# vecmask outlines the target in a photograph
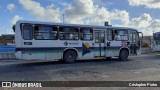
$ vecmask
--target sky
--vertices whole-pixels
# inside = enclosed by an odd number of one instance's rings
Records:
[[[141,33],[142,31],[145,36],[148,35],[152,35],[154,31],[155,32],[156,32],[160,31],[160,0],[0,0],[0,35],[3,34],[13,34],[12,26],[19,20],[23,20],[40,21],[49,22],[62,23],[63,21],[63,15],[64,17],[64,23],[78,24],[91,25],[98,25],[103,26],[105,21],[108,21],[110,25],[116,26],[129,27],[138,29]]]

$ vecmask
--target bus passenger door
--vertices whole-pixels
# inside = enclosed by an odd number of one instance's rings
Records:
[[[95,49],[95,55],[93,55],[97,57],[101,57],[105,56],[105,31],[103,30],[95,30],[94,33],[95,37],[94,35],[95,39],[95,45],[94,43]]]
[[[130,34],[130,54],[133,55],[138,55],[137,49],[139,52],[140,50],[140,42],[139,38],[138,33],[137,31],[131,31]]]

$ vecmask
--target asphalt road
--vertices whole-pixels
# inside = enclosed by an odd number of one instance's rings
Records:
[[[148,54],[150,55],[144,54],[146,55],[138,56],[132,56],[126,61],[121,61],[115,58],[111,60],[104,60],[106,59],[98,60],[85,60],[77,61],[76,63],[72,64],[65,64],[61,62],[56,62],[50,61],[44,62],[46,61],[32,61],[12,60],[0,60],[0,81],[93,81],[97,80],[100,81],[126,81],[130,80],[134,81],[140,80],[144,81],[148,80],[155,81],[160,80],[160,54]]]

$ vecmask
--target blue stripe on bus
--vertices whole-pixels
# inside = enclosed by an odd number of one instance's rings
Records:
[[[16,48],[16,51],[26,51],[39,50],[63,50],[67,48],[70,48],[68,47],[28,47],[26,48]],[[82,47],[73,47],[71,48],[75,48],[79,51],[83,50],[82,49]],[[94,47],[90,47],[90,49],[94,49]]]
[[[26,51],[39,50],[63,50],[67,48],[71,48],[69,47],[26,47],[28,48],[22,47],[24,48],[16,48],[16,51]],[[121,46],[115,46],[113,47],[102,47],[100,48],[109,49],[114,49],[121,48]],[[79,51],[83,50],[82,49],[82,47],[71,47],[77,49]],[[99,47],[91,47],[88,49],[99,49]]]

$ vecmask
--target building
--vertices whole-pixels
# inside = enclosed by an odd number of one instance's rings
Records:
[[[15,35],[13,34],[2,34],[0,42],[0,44],[15,44]]]
[[[142,41],[142,48],[143,46],[143,45],[150,46],[152,45],[152,36],[143,36]],[[148,45],[146,45],[146,44],[147,44]]]

